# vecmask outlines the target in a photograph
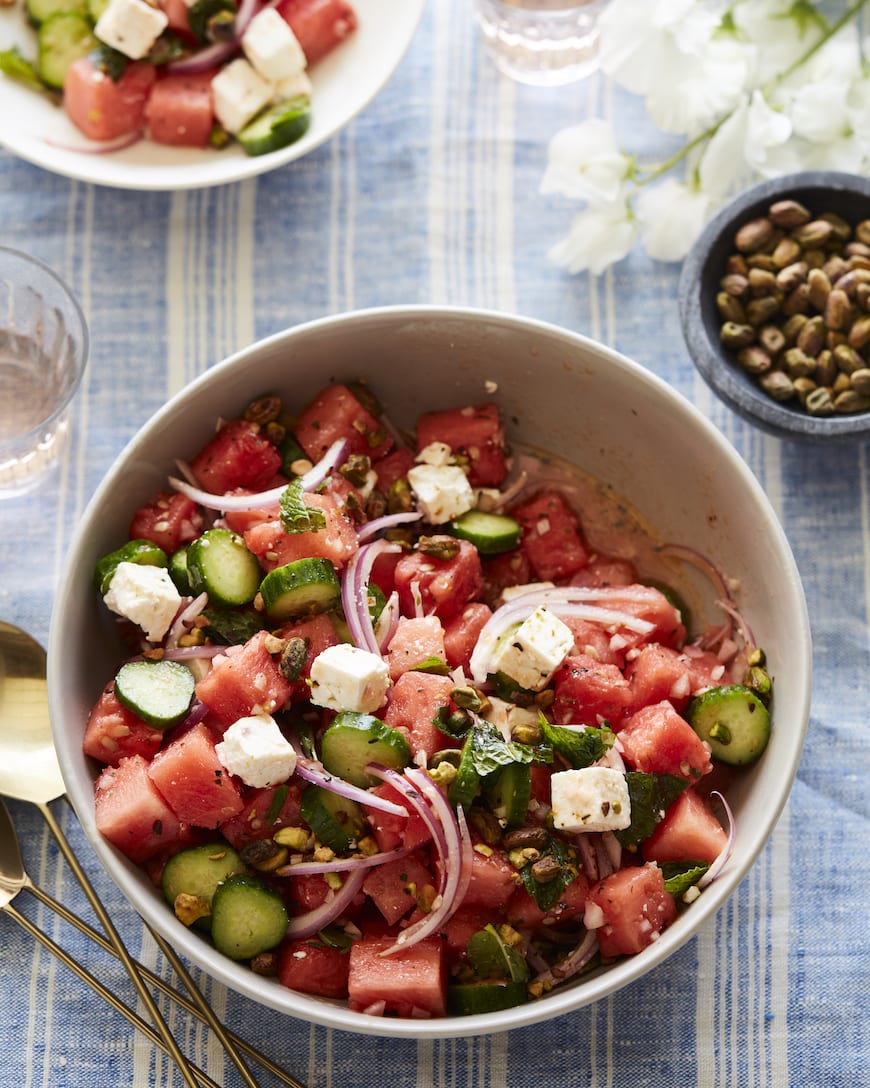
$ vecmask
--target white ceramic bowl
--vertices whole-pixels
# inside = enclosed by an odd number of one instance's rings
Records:
[[[185,388],[144,426],[111,468],[83,516],[62,577],[52,623],[49,652],[49,692],[55,738],[70,798],[100,859],[138,912],[182,953],[231,988],[276,1009],[326,1026],[383,1036],[427,1038],[485,1033],[524,1025],[567,1012],[613,992],[663,962],[706,922],[735,890],[763,848],[785,802],[799,761],[810,704],[811,644],[803,592],[788,543],[759,484],[735,451],[704,417],[664,382],[617,353],[566,330],[501,313],[430,307],[380,308],[323,319],[285,331],[237,353]],[[86,714],[121,656],[112,626],[92,589],[91,575],[96,559],[123,541],[132,510],[162,485],[176,458],[194,453],[212,433],[215,417],[235,414],[256,394],[272,389],[301,406],[329,380],[351,380],[365,375],[397,424],[412,426],[420,410],[461,406],[487,399],[486,382],[494,381],[510,438],[549,449],[612,485],[666,539],[696,547],[740,581],[740,603],[760,645],[765,646],[776,687],[773,735],[765,755],[729,793],[738,826],[734,853],[723,875],[652,945],[641,953],[556,990],[539,1001],[497,1013],[430,1021],[374,1018],[347,1010],[343,1005],[301,995],[230,961],[176,920],[147,878],[99,835],[94,824],[92,796],[95,767],[80,751]]]

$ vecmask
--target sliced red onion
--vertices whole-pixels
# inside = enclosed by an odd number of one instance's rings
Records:
[[[622,847],[615,835],[610,831],[606,831],[601,833],[601,842],[614,871],[618,870],[622,864]]]
[[[367,1015],[375,1017],[382,1016],[386,1013],[386,1001],[382,999],[370,1004],[361,1010],[362,1015]]]
[[[361,526],[356,535],[360,543],[367,541],[382,531],[404,524],[412,523],[422,519],[422,514],[418,511],[411,511],[381,516]]]
[[[291,863],[280,867],[274,871],[275,875],[282,877],[290,877],[298,875],[315,875],[333,872],[354,871],[360,868],[371,868],[406,857],[413,852],[414,848],[400,848],[371,855],[336,859],[326,862],[303,862]]]
[[[345,615],[354,643],[359,647],[375,654],[381,654],[381,649],[375,635],[369,608],[369,584],[372,568],[379,555],[401,551],[400,545],[383,540],[378,540],[362,546],[350,559],[342,574],[342,602]]]
[[[133,132],[124,134],[112,139],[103,141],[71,142],[50,137],[43,137],[43,142],[56,149],[77,153],[99,155],[117,152],[133,146],[144,138],[144,130],[138,129]]]
[[[168,481],[173,488],[202,506],[213,510],[240,512],[263,508],[267,509],[278,505],[280,499],[287,486],[285,483],[262,492],[248,494],[220,495],[207,492],[194,485],[171,475]],[[338,440],[331,445],[322,459],[307,473],[300,478],[303,491],[314,491],[342,460],[347,444],[345,440]]]
[[[194,621],[208,604],[208,596],[205,592],[194,598],[187,597],[182,598],[182,602],[170,627],[165,639],[165,645],[167,649],[176,646],[179,638],[184,634],[188,632]]]
[[[290,919],[286,935],[296,939],[303,939],[313,935],[334,922],[348,908],[359,891],[366,875],[364,867],[350,872],[340,890],[318,907],[300,916]]]
[[[209,645],[204,644],[188,647],[170,647],[164,651],[164,659],[172,661],[180,661],[202,659],[214,659],[225,651],[226,647],[219,645]]]
[[[407,810],[402,806],[382,798],[368,790],[356,786],[326,772],[322,765],[306,758],[297,751],[296,773],[303,779],[362,805],[392,814],[407,817]]]
[[[544,606],[555,615],[582,618],[605,627],[623,627],[642,635],[651,633],[655,624],[624,612],[586,602],[595,599],[586,588],[565,587],[560,589],[536,590],[520,595],[496,610],[483,627],[470,660],[470,673],[475,682],[482,683],[486,680],[490,660],[496,644],[512,626],[518,625],[539,607]],[[612,596],[604,590],[595,590],[605,600]]]
[[[399,600],[397,591],[393,590],[386,602],[374,628],[374,635],[381,655],[385,653],[398,627],[400,616]]]
[[[704,874],[697,883],[697,887],[701,889],[707,886],[717,878],[729,859],[733,850],[736,836],[736,826],[733,813],[724,795],[717,791],[711,791],[710,797],[717,797],[724,809],[728,820],[728,835],[726,843],[722,850]]]
[[[460,878],[456,892],[456,902],[457,906],[461,905],[468,891],[473,875],[473,845],[469,831],[467,822],[463,808],[459,806],[456,811],[456,816],[460,834],[461,848],[460,862],[461,872]]]
[[[575,975],[587,965],[595,955],[598,949],[596,933],[592,931],[586,933],[582,940],[572,952],[552,968],[547,969],[535,977],[534,982],[542,984],[547,989],[560,985],[567,979]]]
[[[229,41],[215,43],[179,60],[166,64],[166,70],[171,73],[182,74],[191,74],[204,71],[217,66],[238,50],[242,36],[260,5],[259,0],[242,0],[237,12],[233,26],[233,36]]]
[[[439,867],[441,871],[441,888],[430,913],[398,934],[395,944],[382,952],[383,957],[414,945],[440,929],[451,917],[459,905],[458,891],[463,880],[470,867],[464,863],[465,851],[460,835],[459,823],[443,794],[424,771],[408,768],[405,772],[406,779],[426,797],[442,826],[446,843]]]
[[[697,550],[685,545],[669,542],[658,549],[661,554],[672,555],[690,563],[706,575],[716,588],[719,596],[733,603],[733,595],[727,579],[722,570],[706,556]]]
[[[422,818],[433,838],[439,857],[443,857],[447,849],[447,842],[444,828],[417,788],[408,781],[406,777],[391,769],[378,764],[370,764],[365,767],[367,773],[373,774],[384,782],[389,784],[406,799],[413,810]],[[408,811],[403,808],[401,813],[407,817]]]
[[[583,871],[590,881],[597,882],[599,878],[597,856],[592,844],[589,833],[580,833],[573,836],[573,841],[580,855]]]
[[[610,856],[602,841],[600,836],[596,836],[593,844],[599,875],[599,879],[603,879],[613,873],[615,869]]]

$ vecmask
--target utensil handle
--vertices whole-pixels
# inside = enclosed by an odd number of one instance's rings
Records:
[[[120,959],[160,1036],[189,1088],[196,1088],[197,1081],[190,1065],[161,1014],[151,993],[138,973],[136,965],[122,941],[104,906],[79,862],[63,832],[47,804],[37,802],[37,807],[41,812],[66,860],[80,884],[101,925],[114,946]],[[255,1082],[249,1082],[255,1087]]]
[[[165,1053],[170,1055],[170,1051],[156,1030],[131,1009],[28,918],[9,903],[1,909],[90,987]],[[221,1088],[215,1081],[204,1072],[185,1058],[184,1061],[191,1075],[194,1088]]]
[[[30,882],[25,888],[43,904],[109,953],[117,958],[117,951],[106,937],[40,887]],[[234,1045],[254,1060],[289,1088],[305,1088],[302,1084],[256,1048],[231,1030],[224,1028]],[[193,1001],[178,991],[158,974],[136,960],[136,966],[143,978],[202,1022],[207,1023],[206,1017]]]

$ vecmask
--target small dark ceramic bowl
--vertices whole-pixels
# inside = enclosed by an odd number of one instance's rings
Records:
[[[853,440],[870,437],[870,412],[825,416],[810,415],[796,399],[779,403],[761,389],[754,378],[739,367],[732,353],[720,345],[721,320],[716,305],[716,297],[729,255],[735,252],[734,237],[739,226],[766,213],[772,203],[784,199],[796,199],[816,216],[831,210],[853,225],[870,216],[870,180],[855,175],[832,172],[803,172],[763,182],[740,194],[708,223],[684,262],[679,288],[680,314],[684,336],[692,359],[707,384],[734,411],[767,432],[785,438],[822,441]]]

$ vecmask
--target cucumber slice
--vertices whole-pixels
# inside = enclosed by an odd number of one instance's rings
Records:
[[[521,526],[516,520],[508,516],[477,510],[471,510],[449,523],[448,529],[451,535],[471,542],[481,554],[498,554],[515,549],[519,545]]]
[[[770,715],[764,704],[752,690],[742,685],[730,685],[711,689],[692,699],[687,708],[686,717],[697,734],[709,744],[714,758],[731,765],[744,765],[756,761],[764,751],[770,737]]]
[[[339,854],[345,853],[367,833],[367,827],[362,809],[356,802],[319,786],[308,786],[302,794],[300,813],[312,832],[321,843]]]
[[[212,902],[212,938],[217,950],[234,960],[251,959],[277,946],[285,936],[289,922],[289,916],[281,896],[260,878],[245,874],[236,874],[229,877],[217,887]]]
[[[187,561],[191,590],[194,594],[207,592],[210,604],[230,606],[242,605],[252,601],[258,591],[261,573],[258,559],[246,546],[241,536],[225,528],[214,528],[207,531],[189,545]]]
[[[525,821],[531,795],[531,769],[530,764],[508,763],[485,778],[483,785],[483,791],[493,813],[506,829],[521,826]]]
[[[34,26],[38,26],[56,14],[73,12],[85,15],[89,13],[88,0],[25,0],[25,10],[28,18]]]
[[[186,666],[177,662],[163,660],[140,660],[129,662],[122,666],[115,678],[114,691],[119,702],[156,729],[166,729],[180,721],[187,714],[194,694],[195,682],[194,676]]]
[[[470,1015],[493,1012],[523,1004],[529,999],[526,983],[509,981],[483,981],[448,986],[447,995],[448,1012],[453,1015]]]
[[[410,763],[412,756],[410,745],[403,734],[372,715],[353,711],[345,711],[338,714],[324,733],[321,743],[321,757],[324,768],[330,773],[350,783],[365,788],[376,784],[379,780],[365,772],[366,764],[377,763],[399,771]]]
[[[266,613],[270,618],[279,622],[310,616],[332,610],[339,605],[341,597],[341,586],[335,570],[331,563],[323,558],[304,558],[277,568],[267,574],[259,586]]]
[[[290,145],[302,137],[309,128],[311,119],[310,100],[307,95],[299,95],[264,110],[239,132],[237,138],[243,149],[248,155],[255,156],[278,150]]]
[[[100,45],[93,32],[89,18],[80,12],[71,11],[55,14],[42,23],[37,34],[38,56],[37,64],[40,77],[46,85],[58,90],[62,90],[69,67],[77,60],[87,55]]]
[[[244,872],[245,866],[239,854],[224,842],[215,842],[185,849],[172,856],[165,865],[161,880],[163,893],[169,905],[174,907],[177,897],[182,894],[194,896],[211,905],[218,886],[233,874]],[[198,919],[196,924],[201,928],[210,928],[210,917]]]
[[[188,568],[188,545],[184,545],[173,553],[169,559],[168,567],[170,576],[176,587],[182,595],[191,595],[191,589],[190,576]]]
[[[169,563],[167,555],[159,546],[148,540],[142,539],[134,539],[126,543],[118,549],[101,558],[96,564],[94,572],[94,583],[100,594],[104,596],[120,563],[127,562],[163,567],[167,567]]]

